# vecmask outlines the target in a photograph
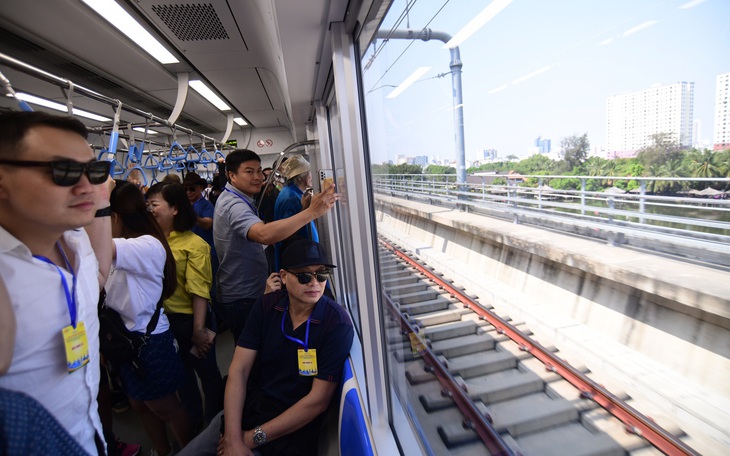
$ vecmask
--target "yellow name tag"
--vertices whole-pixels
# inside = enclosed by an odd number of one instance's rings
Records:
[[[420,357],[425,350],[425,346],[417,334],[412,332],[413,333],[409,333],[409,337],[411,346],[412,353],[414,357]]]
[[[89,352],[88,341],[84,322],[78,322],[76,328],[70,325],[63,328],[62,332],[64,340],[67,359],[67,365],[69,373],[76,371],[89,362]]]
[[[307,352],[303,349],[298,349],[298,359],[299,375],[304,376],[314,376],[318,375],[316,354],[316,349],[309,349]]]

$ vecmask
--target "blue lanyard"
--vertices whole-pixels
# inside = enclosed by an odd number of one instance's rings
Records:
[[[288,312],[288,305],[284,311],[282,316],[281,325],[281,330],[283,335],[288,339],[304,347],[305,352],[308,351],[308,341],[310,325],[311,317],[311,313],[307,320],[306,327],[305,336],[305,340],[303,341],[294,337],[289,336],[285,332],[284,323],[285,317]]]
[[[258,212],[256,209],[249,201],[237,193],[227,188],[224,188],[224,190],[238,197],[244,201],[259,218],[259,216]]]
[[[59,250],[72,277],[72,288],[70,291],[69,289],[67,281],[60,267],[53,263],[49,258],[38,255],[33,255],[33,257],[49,264],[55,267],[61,278],[62,286],[63,286],[70,314],[71,324],[76,329],[77,318],[76,295],[76,290],[77,278],[63,249],[60,243],[57,240],[56,245]]]

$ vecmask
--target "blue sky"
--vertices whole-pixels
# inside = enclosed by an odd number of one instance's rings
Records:
[[[644,90],[656,84],[668,84],[683,81],[694,82],[694,118],[701,120],[701,139],[711,141],[713,132],[715,81],[718,73],[730,72],[730,0],[515,0],[461,45],[466,160],[477,158],[483,148],[495,148],[502,157],[510,154],[526,156],[536,137],[550,138],[555,149],[563,136],[587,133],[592,145],[605,145],[605,102],[607,97],[625,92]],[[449,51],[438,41],[391,40],[381,49],[364,76],[372,161],[395,160],[395,155],[426,155],[452,159],[455,155],[453,115],[451,107],[451,74],[441,78],[435,76],[449,71]],[[417,0],[399,27],[419,29],[425,26],[453,35],[492,2],[467,0]],[[417,68],[431,67],[426,74],[396,98],[388,99],[387,95]],[[395,0],[382,27],[390,28],[406,6],[406,0]],[[368,49],[364,62],[381,45],[379,41]]]

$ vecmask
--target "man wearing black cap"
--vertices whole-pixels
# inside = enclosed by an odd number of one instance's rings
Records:
[[[326,410],[341,378],[343,365],[348,355],[353,338],[353,326],[347,313],[342,306],[323,295],[327,279],[333,267],[320,245],[310,240],[299,239],[286,246],[282,253],[280,279],[284,288],[265,294],[253,307],[237,345],[230,368],[226,389],[224,415],[216,417],[209,427],[178,454],[182,455],[261,454],[316,455],[322,413]],[[278,289],[278,281],[274,277],[267,282],[267,289]],[[221,431],[224,431],[217,451]]]

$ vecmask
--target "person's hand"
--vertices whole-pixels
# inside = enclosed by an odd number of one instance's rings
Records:
[[[96,205],[96,209],[103,209],[109,207],[110,195],[112,191],[116,186],[116,182],[110,175],[106,182],[98,185],[93,185],[94,189]]]
[[[302,210],[307,209],[309,206],[311,202],[313,196],[312,189],[310,188],[308,189],[303,194],[303,195],[301,199]]]
[[[312,197],[309,209],[312,209],[315,213],[317,218],[323,215],[334,206],[335,202],[339,199],[339,195],[334,191],[335,187],[333,185]]]
[[[208,336],[207,328],[203,328],[200,330],[194,330],[193,334],[191,339],[198,352],[201,357],[205,357],[209,351],[212,347],[212,339]]]
[[[281,290],[282,286],[281,279],[278,273],[271,273],[266,281],[266,285],[264,295],[275,291]]]
[[[242,438],[238,438],[222,435],[219,441],[217,452],[217,456],[253,456],[252,450],[245,445]]]

